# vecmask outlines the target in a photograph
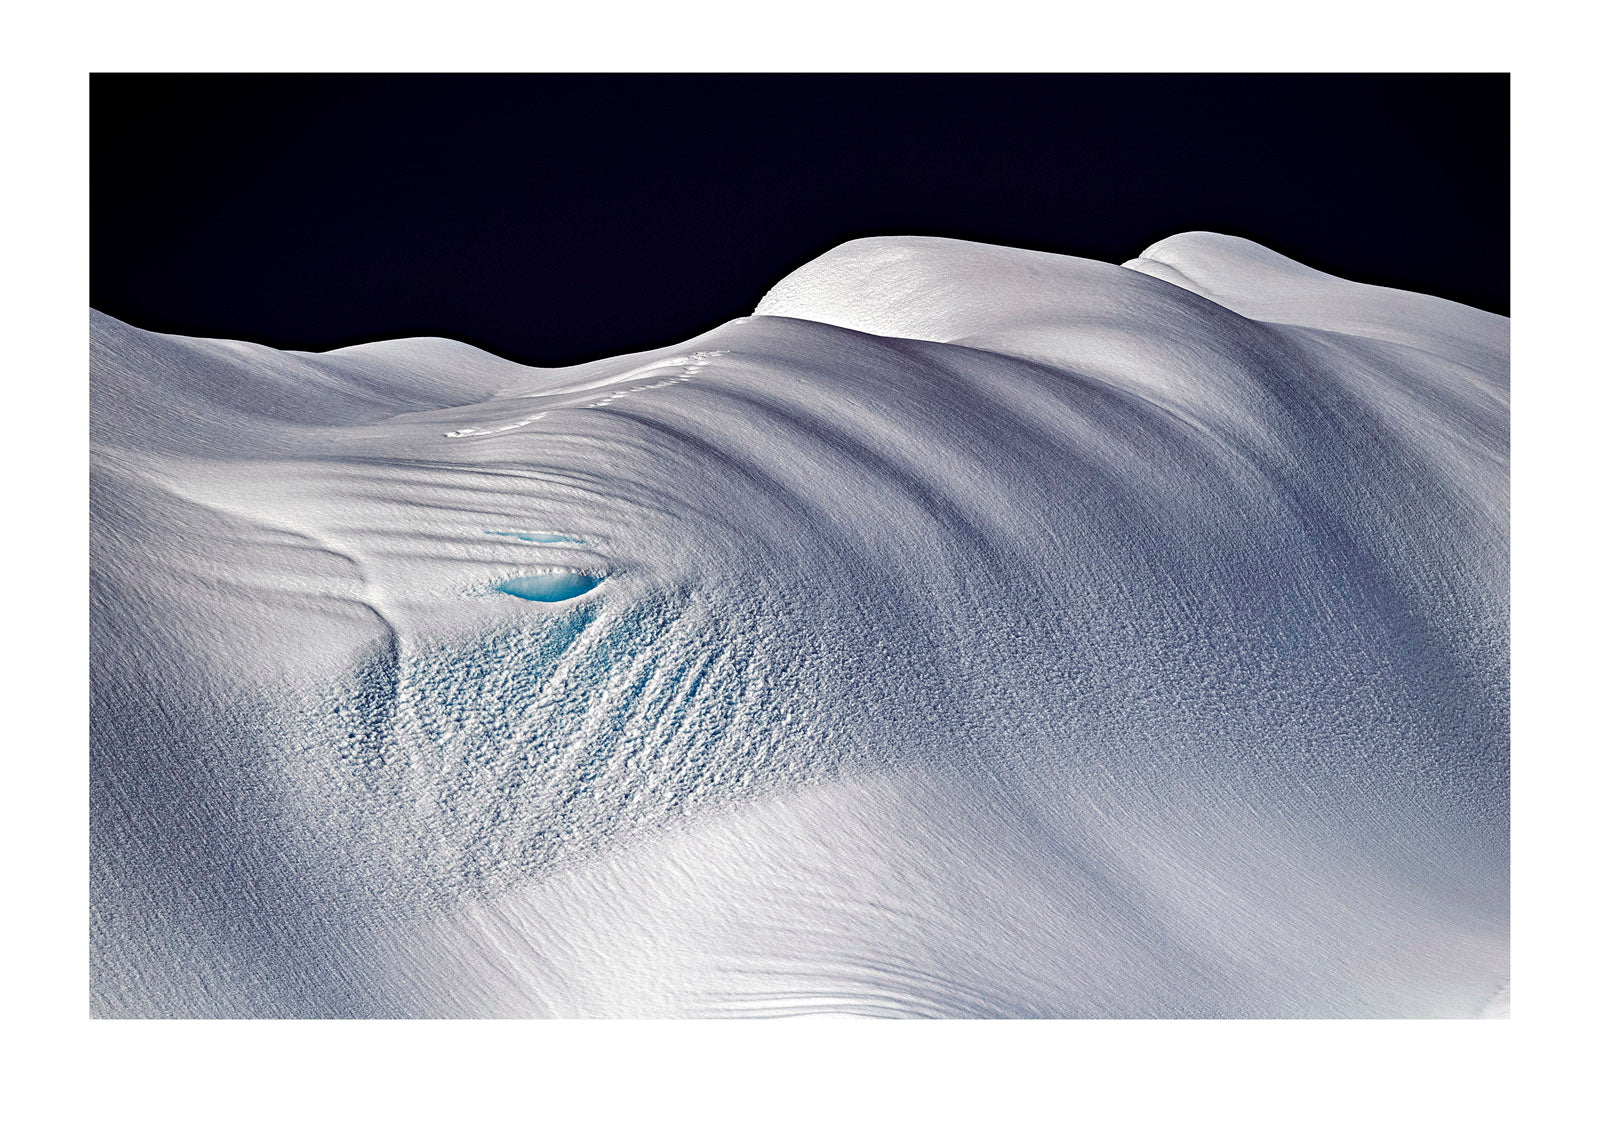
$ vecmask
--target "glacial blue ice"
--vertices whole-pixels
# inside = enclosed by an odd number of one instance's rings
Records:
[[[583,544],[585,540],[580,538],[558,533],[542,532],[485,531],[490,535],[515,539],[524,542],[544,544]]]
[[[494,587],[496,591],[526,600],[541,602],[560,602],[582,595],[599,585],[603,577],[577,571],[562,570],[546,572],[511,578],[501,582]]]

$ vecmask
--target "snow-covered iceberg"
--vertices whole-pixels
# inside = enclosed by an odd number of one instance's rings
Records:
[[[1164,240],[1124,266],[943,239],[879,238],[847,243],[779,282],[753,313],[677,347],[556,370],[525,367],[448,340],[399,340],[316,354],[149,333],[96,313],[92,322],[92,1004],[98,1016],[766,1016],[807,1013],[978,1017],[1474,1016],[1503,1012],[1508,995],[1508,319],[1434,298],[1338,280],[1238,238],[1194,232]]]

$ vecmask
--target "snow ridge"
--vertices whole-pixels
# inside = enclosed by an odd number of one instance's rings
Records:
[[[1440,300],[1338,280],[1235,237],[1189,232],[1122,266],[943,239],[883,238],[849,242],[785,278],[745,317],[676,347],[559,370],[534,370],[438,338],[382,343],[318,355],[158,335],[92,315],[92,998],[97,1016],[1459,1016],[1502,1014],[1507,993],[1507,320]]]

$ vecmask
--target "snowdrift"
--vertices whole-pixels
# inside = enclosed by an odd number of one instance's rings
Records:
[[[1335,279],[1238,238],[1196,232],[1164,240],[1125,266],[941,239],[883,238],[850,242],[785,278],[745,317],[676,347],[554,371],[525,367],[443,339],[395,340],[316,355],[150,333],[92,314],[92,1010],[103,1017],[707,1016],[1064,1017],[1473,1016],[1503,1012],[1508,992],[1507,319],[1448,302]]]

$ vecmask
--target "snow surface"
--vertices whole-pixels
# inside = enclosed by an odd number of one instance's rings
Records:
[[[98,1016],[754,1016],[1169,1017],[1502,1015],[1508,1000],[1507,319],[1437,299],[1337,280],[1238,238],[1195,232],[1162,241],[1125,266],[938,238],[852,241],[783,279],[754,312],[680,346],[553,371],[520,366],[449,340],[411,339],[314,354],[148,333],[96,313],[92,325],[92,1008]]]

